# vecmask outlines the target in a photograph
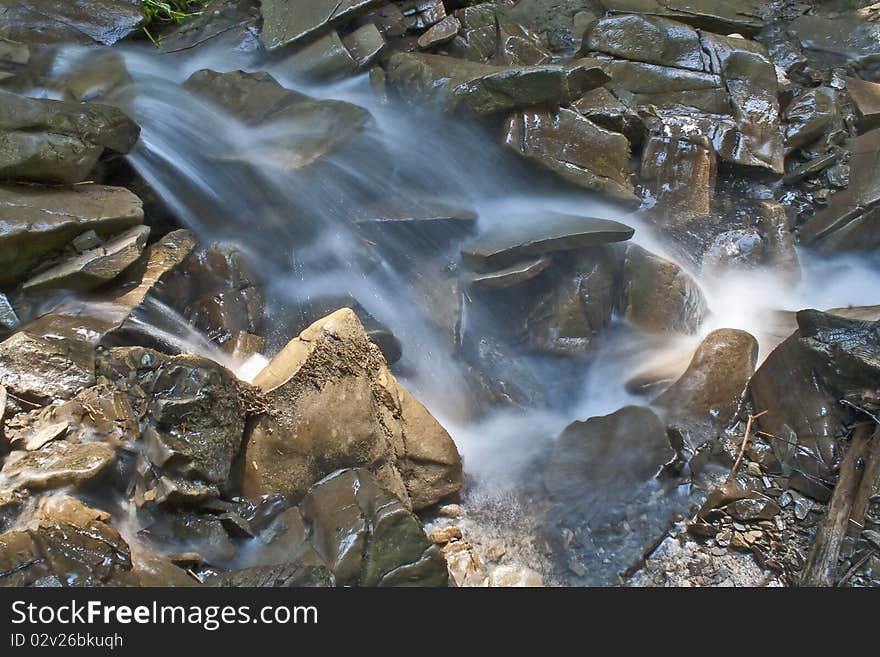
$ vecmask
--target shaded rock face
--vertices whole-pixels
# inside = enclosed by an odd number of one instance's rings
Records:
[[[829,87],[820,87],[806,91],[797,97],[789,104],[784,113],[786,124],[785,134],[787,146],[793,148],[804,146],[819,137],[825,130],[837,117],[836,91]]]
[[[644,147],[640,173],[640,179],[654,201],[656,213],[662,213],[663,223],[680,225],[695,216],[708,215],[711,211],[717,174],[716,157],[708,139],[703,135],[689,136],[681,135],[671,136],[652,134]]]
[[[769,169],[775,173],[783,173],[783,145],[779,129],[779,109],[775,68],[762,45],[754,42],[704,31],[662,18],[629,15],[605,17],[592,26],[585,40],[585,48],[622,58],[605,63],[605,69],[612,78],[610,84],[638,95],[641,102],[654,104],[671,116],[682,113],[676,107],[686,106],[717,117],[703,116],[688,120],[692,128],[696,124],[721,158],[736,164]]]
[[[390,58],[387,68],[388,82],[404,96],[446,111],[464,110],[476,114],[492,114],[535,105],[553,105],[570,100],[585,92],[602,84],[608,79],[601,69],[589,63],[582,64],[578,62],[566,66],[556,65],[527,66],[509,68],[471,62],[447,56],[419,53],[396,53]]]
[[[666,435],[665,427],[651,410],[643,407],[627,406],[609,415],[573,422],[559,436],[544,474],[544,483],[553,499],[575,503],[600,515],[633,495],[634,489],[652,480],[664,464],[670,461],[674,454]]]
[[[819,250],[829,252],[868,251],[880,245],[880,178],[877,174],[880,163],[880,128],[859,136],[848,144],[853,154],[849,162],[850,172],[849,186],[833,195],[825,208],[821,209],[797,231],[801,242]]]
[[[303,500],[301,506],[303,519],[309,529],[311,544],[333,574],[336,584],[342,586],[446,586],[448,576],[446,564],[437,546],[428,541],[420,522],[400,501],[382,489],[370,473],[361,469],[335,472],[314,485]]]
[[[821,16],[809,15],[799,16],[786,27],[800,42],[804,49],[831,55],[841,63],[848,61],[861,66],[876,65],[880,60],[880,25],[853,12],[832,18]]]
[[[183,22],[173,30],[163,36],[159,46],[167,53],[190,52],[204,46],[208,48],[216,47],[220,44],[229,51],[246,52],[256,52],[261,48],[258,26],[259,21],[258,0],[212,0],[204,9],[200,15]]]
[[[530,159],[578,186],[607,194],[613,198],[632,204],[637,202],[629,176],[630,145],[626,137],[601,127],[577,112],[566,108],[559,108],[552,111],[525,111],[517,113],[508,118],[503,137],[504,144],[525,158]]]
[[[265,394],[270,411],[256,418],[248,434],[243,455],[243,493],[252,499],[267,493],[282,493],[295,501],[301,498],[312,483],[340,467],[364,466],[374,474],[381,485],[418,510],[456,492],[461,485],[461,462],[453,441],[427,410],[393,379],[377,347],[370,344],[359,321],[350,309],[343,309],[313,324],[287,345],[253,381]]]
[[[105,105],[72,103],[50,100],[28,98],[0,90],[0,179],[55,183],[73,183],[85,180],[105,150],[127,154],[139,137],[139,127],[117,108]]]
[[[853,77],[846,77],[846,89],[855,106],[859,121],[858,127],[862,134],[880,126],[880,84],[863,80]]]
[[[0,0],[0,37],[34,45],[65,43],[112,45],[142,27],[146,20],[141,3],[137,0],[80,0],[76,2],[65,0]]]
[[[708,418],[724,426],[731,424],[739,411],[748,382],[754,371],[758,350],[758,344],[754,337],[743,331],[735,329],[718,329],[707,336],[697,349],[685,373],[669,388],[655,399],[654,403],[677,414],[704,419]]]
[[[28,272],[45,259],[57,253],[77,235],[93,229],[98,235],[108,236],[141,223],[144,216],[140,200],[128,190],[98,185],[81,185],[66,189],[53,189],[25,186],[0,186],[0,277],[0,285],[11,287],[23,279]]]
[[[243,385],[225,368],[205,358],[190,355],[170,356],[142,347],[109,348],[97,361],[97,370],[100,380],[126,394],[141,422],[142,453],[151,465],[141,494],[149,501],[168,493],[182,491],[154,490],[160,478],[181,479],[198,484],[223,484],[227,481],[234,457],[238,454],[244,432],[246,411],[246,393]]]
[[[674,263],[659,257],[636,245],[630,244],[626,250],[623,278],[624,278],[621,307],[625,318],[635,326],[648,332],[659,333],[672,331],[686,334],[695,332],[707,311],[706,301],[699,286],[693,278]]]
[[[138,583],[132,572],[131,554],[127,544],[110,522],[110,515],[103,511],[90,508],[73,498],[65,496],[46,499],[26,528],[8,531],[0,535],[0,586],[129,586]]]

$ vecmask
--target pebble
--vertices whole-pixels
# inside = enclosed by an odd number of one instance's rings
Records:
[[[456,518],[460,517],[463,513],[462,507],[458,504],[447,504],[438,508],[438,515],[443,517]]]
[[[431,542],[438,544],[445,544],[462,538],[462,532],[460,528],[456,526],[436,529],[431,532],[428,537]]]

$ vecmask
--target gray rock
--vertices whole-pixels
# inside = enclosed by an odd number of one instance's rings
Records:
[[[710,67],[707,54],[703,50],[698,31],[688,25],[662,18],[640,15],[617,15],[598,20],[587,33],[582,49],[586,52],[596,51],[631,60],[698,71],[708,71]]]
[[[189,18],[162,36],[159,47],[166,53],[192,54],[202,48],[209,49],[222,49],[226,52],[255,53],[261,50],[258,25],[260,18],[258,7],[258,0],[212,0],[204,8],[199,16]]]
[[[665,427],[650,409],[636,406],[627,406],[611,414],[571,423],[559,436],[544,472],[544,483],[551,496],[557,501],[574,501],[588,507],[595,507],[599,513],[632,495],[634,489],[654,478],[664,464],[672,459],[673,451],[666,436]]]
[[[855,106],[859,121],[858,126],[862,134],[880,126],[880,84],[853,77],[846,77],[846,89]]]
[[[36,45],[62,43],[95,44],[112,45],[142,27],[146,20],[141,3],[137,0],[80,0],[73,2],[66,0],[0,0],[0,37]]]
[[[819,87],[806,91],[794,99],[785,110],[784,118],[787,125],[785,130],[786,144],[791,148],[803,146],[817,139],[833,122],[837,117],[837,92],[829,87]]]
[[[503,140],[504,144],[525,158],[532,160],[563,178],[581,187],[606,194],[612,198],[634,206],[638,201],[629,178],[630,145],[626,137],[601,127],[576,111],[566,108],[543,110],[537,108],[516,113],[507,119]]]
[[[304,45],[289,56],[285,57],[279,65],[279,70],[296,79],[308,81],[333,80],[350,76],[358,72],[360,65],[336,31],[332,31],[320,36]]]
[[[460,21],[454,16],[447,16],[419,37],[417,43],[420,49],[430,49],[447,43],[453,40],[457,35],[461,27]]]
[[[105,150],[126,154],[135,144],[139,135],[139,127],[120,110],[110,106],[28,98],[0,90],[0,179],[55,183],[76,183],[86,179]]]
[[[828,205],[821,209],[798,230],[798,236],[801,242],[819,250],[832,252],[869,251],[880,245],[880,178],[877,174],[880,163],[880,128],[859,136],[848,144],[852,154],[849,164],[851,173],[849,187],[833,195]]]
[[[59,252],[70,240],[91,229],[104,237],[142,223],[143,213],[140,200],[126,189],[96,185],[80,185],[67,189],[60,189],[26,186],[0,186],[0,277],[0,285],[11,286],[17,283],[36,265],[46,258]]]
[[[625,13],[646,14],[671,18],[701,28],[725,33],[736,32],[751,34],[761,29],[763,22],[761,15],[764,4],[756,0],[601,0],[602,5],[608,10],[615,13]]]
[[[261,11],[263,22],[260,40],[269,51],[278,49],[320,32],[380,3],[383,0],[313,0],[304,5],[295,3],[291,0],[261,0]]]
[[[345,46],[351,55],[360,67],[364,67],[370,65],[379,55],[385,45],[385,41],[382,35],[374,24],[369,23],[358,28],[352,32],[343,39]]]
[[[447,56],[422,53],[396,53],[390,59],[386,68],[389,84],[404,96],[444,111],[464,110],[476,114],[492,114],[535,105],[549,104],[553,105],[568,101],[606,81],[607,77],[601,69],[589,63],[574,62],[568,65],[549,65],[514,67],[503,67],[466,61]]]
[[[94,384],[94,346],[83,340],[75,331],[45,336],[25,330],[21,330],[0,343],[0,383],[16,395],[30,401],[42,404],[48,403],[57,398],[70,398],[80,390]]]
[[[789,24],[787,29],[798,38],[805,49],[822,53],[826,53],[863,66],[874,64],[880,61],[880,24],[866,19],[854,12],[833,17],[810,15],[804,15],[797,18]]]
[[[610,243],[625,241],[632,237],[634,230],[623,224],[615,221],[582,216],[548,213],[530,221],[524,217],[513,217],[506,226],[494,229],[462,247],[461,254],[465,263],[476,270],[489,271],[515,262],[527,255],[538,255],[564,250],[570,250]]]
[[[138,260],[145,247],[150,230],[148,226],[136,226],[110,239],[103,245],[68,258],[30,278],[22,284],[22,290],[29,292],[52,289],[65,289],[83,291],[97,287],[114,279],[128,267]]]

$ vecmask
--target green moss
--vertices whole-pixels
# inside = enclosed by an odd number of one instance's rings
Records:
[[[155,45],[159,45],[158,41],[150,31],[151,26],[161,28],[163,24],[174,23],[181,23],[191,18],[201,15],[204,7],[208,4],[208,0],[141,0],[144,12],[147,19],[147,25],[143,28],[146,35]]]

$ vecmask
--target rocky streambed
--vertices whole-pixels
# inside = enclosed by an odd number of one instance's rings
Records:
[[[877,207],[880,202],[880,7],[867,2],[611,0],[425,1],[223,0],[186,3],[187,20],[145,14],[140,0],[0,0],[0,583],[6,586],[197,586],[876,585],[880,580],[880,314]]]

